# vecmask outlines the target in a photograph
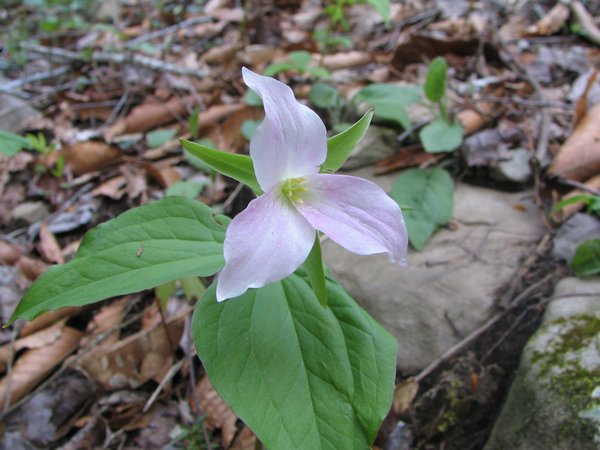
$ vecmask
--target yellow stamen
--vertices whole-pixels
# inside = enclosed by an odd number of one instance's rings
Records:
[[[302,194],[307,191],[307,188],[301,185],[306,179],[305,177],[289,178],[281,184],[281,191],[285,197],[287,197],[291,202],[296,203],[303,203]]]

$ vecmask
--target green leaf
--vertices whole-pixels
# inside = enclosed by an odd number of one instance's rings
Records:
[[[446,170],[439,168],[434,168],[426,170],[416,169],[407,170],[400,175],[394,184],[390,195],[398,204],[407,206],[412,209],[404,211],[404,217],[408,231],[410,244],[417,250],[422,250],[428,240],[439,226],[444,225],[451,217],[453,206],[453,194],[454,188],[452,179]]]
[[[366,0],[366,2],[372,6],[381,16],[384,20],[385,25],[389,27],[390,19],[390,0]]]
[[[435,57],[429,65],[424,88],[425,95],[431,102],[438,103],[441,101],[445,94],[447,65],[446,60],[442,57]]]
[[[155,148],[160,146],[174,138],[176,134],[176,130],[170,129],[160,129],[162,130],[157,130],[147,133],[146,138],[147,145],[151,148]]]
[[[190,115],[188,119],[188,128],[189,132],[194,140],[198,139],[199,133],[199,108],[195,107]]]
[[[330,72],[326,69],[322,67],[307,67],[305,70],[306,73],[313,76],[317,78],[327,78],[331,76]]]
[[[268,76],[273,76],[280,73],[296,69],[296,68],[293,64],[285,62],[281,62],[277,63],[272,63],[267,66],[264,70],[263,75]]]
[[[262,100],[253,90],[249,89],[248,89],[246,93],[244,98],[244,102],[246,105],[259,107],[263,105]]]
[[[287,278],[259,289],[252,289],[240,297],[219,303],[215,299],[215,283],[209,288],[194,312],[192,329],[197,351],[213,386],[239,417],[250,427],[269,450],[316,450],[327,449],[364,450],[369,448],[391,404],[395,377],[396,341],[376,322],[336,283],[327,281],[329,308],[324,308],[319,305],[308,283],[298,275],[294,274]]]
[[[89,231],[85,236],[75,257],[68,263],[51,267],[39,277],[19,303],[9,323],[20,317],[30,320],[46,311],[67,306],[81,306],[111,297],[148,289],[185,276],[211,276],[224,266],[223,244],[228,219],[223,216],[215,216],[212,210],[202,203],[179,197],[168,197],[150,204],[133,209]]]
[[[578,246],[570,266],[577,276],[588,276],[600,273],[600,239],[591,239],[583,242]]]
[[[196,299],[200,299],[206,291],[205,285],[202,282],[197,276],[191,276],[189,277],[183,277],[180,281],[182,287],[184,292],[185,298],[188,300]]]
[[[321,249],[319,233],[316,233],[315,242],[307,259],[304,263],[303,266],[314,293],[320,303],[323,307],[327,307],[327,291]]]
[[[23,149],[27,149],[31,148],[30,141],[26,138],[22,136],[2,130],[0,130],[0,152],[9,156],[13,156]]]
[[[162,308],[165,309],[170,298],[175,292],[176,288],[176,283],[175,279],[160,285],[155,288],[155,294],[159,301]]]
[[[297,70],[303,71],[307,69],[312,60],[312,56],[309,52],[305,51],[293,51],[287,55],[289,60],[294,66]]]
[[[373,106],[375,110],[375,117],[380,119],[391,120],[396,122],[406,129],[410,127],[410,121],[405,106],[421,102],[422,88],[414,86],[397,86],[389,84],[373,84],[362,89],[354,96],[353,101],[365,102]]]
[[[229,153],[213,149],[200,144],[185,140],[181,140],[184,149],[192,155],[200,159],[214,170],[222,174],[232,178],[247,185],[258,195],[262,194],[262,190],[256,178],[254,171],[253,163],[250,157],[245,155]]]
[[[335,87],[323,82],[317,82],[312,87],[309,94],[309,98],[312,104],[320,108],[336,108],[340,106],[342,102],[342,98],[339,92]]]
[[[345,131],[328,139],[327,143],[328,151],[326,160],[321,166],[321,172],[335,172],[341,167],[350,155],[358,143],[362,139],[366,132],[373,116],[373,110],[368,110],[361,119]]]
[[[204,188],[207,182],[187,181],[183,181],[179,181],[168,187],[165,193],[167,197],[168,196],[180,196],[192,199],[196,198],[200,194]]]
[[[462,126],[459,122],[449,123],[440,117],[428,124],[420,130],[419,135],[422,144],[425,150],[432,153],[453,151],[462,145],[464,131]]]
[[[241,131],[243,136],[249,141],[250,141],[256,131],[257,127],[262,123],[262,120],[247,120],[245,121],[244,121],[241,127]]]

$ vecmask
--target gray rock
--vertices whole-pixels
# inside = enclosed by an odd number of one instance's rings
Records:
[[[35,223],[41,221],[49,216],[49,212],[47,207],[44,202],[38,201],[33,202],[25,202],[18,205],[14,208],[11,214],[13,220],[21,220],[29,224]]]
[[[420,253],[410,250],[408,258],[408,268],[390,263],[386,255],[364,256],[353,255],[331,241],[326,241],[323,246],[324,257],[333,274],[358,302],[399,339],[398,366],[405,373],[414,373],[427,365],[488,319],[495,301],[504,286],[510,281],[523,257],[530,254],[544,231],[529,193],[509,194],[459,183],[456,187],[454,211],[455,228],[439,230]],[[392,175],[373,179],[388,192],[398,175]],[[373,169],[362,169],[355,174],[368,178]]]
[[[595,450],[600,448],[600,423],[589,418],[600,405],[597,393],[600,382],[600,278],[582,280],[574,278],[566,278],[557,285],[553,298],[546,311],[540,329],[529,341],[523,352],[519,368],[505,404],[484,450]]]
[[[519,184],[528,182],[532,175],[531,168],[529,162],[531,154],[528,150],[521,148],[508,151],[506,159],[499,161],[496,169],[492,171],[492,175],[497,179],[501,181],[506,181]]]
[[[555,258],[564,260],[570,263],[579,244],[588,239],[600,239],[600,220],[593,216],[581,213],[577,213],[567,220],[559,229],[554,239],[554,243],[553,254]]]
[[[349,158],[343,166],[343,170],[352,170],[360,168],[392,155],[397,151],[399,146],[397,140],[397,136],[395,131],[389,128],[377,126],[370,126],[367,131],[364,137],[356,147]]]

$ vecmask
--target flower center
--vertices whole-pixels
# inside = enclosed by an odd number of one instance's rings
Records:
[[[299,177],[295,178],[291,178],[284,181],[281,185],[281,191],[285,197],[287,197],[291,202],[296,203],[303,203],[302,197],[303,193],[307,192],[307,188],[302,186],[302,183],[307,179],[304,177]]]

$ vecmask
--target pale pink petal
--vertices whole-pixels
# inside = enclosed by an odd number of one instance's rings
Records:
[[[290,87],[272,78],[259,75],[243,67],[242,71],[244,82],[263,100],[266,118],[257,129],[250,143],[250,152],[258,182],[265,192],[283,180],[318,173],[319,167],[326,159],[327,151],[326,130],[324,124],[316,113],[297,101]]]
[[[308,190],[302,197],[302,202],[297,202],[296,207],[314,228],[323,232],[334,241],[352,252],[363,255],[368,254],[387,253],[392,260],[402,262],[406,256],[408,243],[407,231],[401,211],[397,203],[393,200],[377,185],[367,180],[351,176],[332,174],[309,175],[303,185]]]
[[[217,300],[220,301],[241,295],[249,288],[257,288],[284,278],[296,270],[306,259],[314,243],[315,230],[280,193],[279,189],[275,188],[252,201],[245,210],[235,217],[228,227],[224,244],[225,267],[218,277],[217,292]]]

